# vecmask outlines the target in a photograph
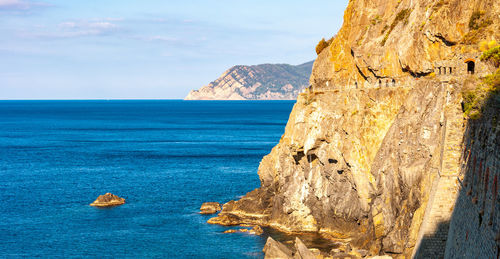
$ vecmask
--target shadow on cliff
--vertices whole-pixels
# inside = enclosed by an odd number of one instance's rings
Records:
[[[444,258],[444,254],[447,240],[447,236],[449,229],[450,221],[444,221],[438,225],[435,231],[432,235],[426,235],[423,237],[421,242],[417,249],[415,254],[415,258]]]
[[[499,166],[500,158],[500,96],[498,92],[488,95],[481,108],[481,115],[473,119],[469,119],[466,124],[466,128],[463,140],[463,147],[460,162],[460,170],[457,177],[453,177],[459,192],[453,208],[451,220],[444,220],[438,224],[432,235],[424,235],[414,254],[416,258],[500,258],[500,203],[498,195],[498,181],[500,170]]]

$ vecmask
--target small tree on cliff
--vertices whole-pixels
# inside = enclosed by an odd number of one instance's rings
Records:
[[[336,37],[334,36],[327,41],[323,38],[319,41],[317,45],[315,50],[316,50],[317,55],[318,55],[334,41],[332,40]]]

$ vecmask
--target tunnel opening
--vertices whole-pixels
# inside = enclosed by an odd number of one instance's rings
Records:
[[[466,60],[465,62],[467,65],[467,74],[474,74],[475,72],[475,64],[474,60],[470,59]]]

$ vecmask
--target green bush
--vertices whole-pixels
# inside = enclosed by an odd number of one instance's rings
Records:
[[[480,58],[481,61],[489,61],[493,63],[496,67],[499,67],[500,65],[500,45],[495,47],[494,47],[484,52],[483,53]]]
[[[476,30],[479,29],[479,21],[482,15],[483,14],[479,11],[474,11],[471,16],[469,20],[469,28],[472,29]]]
[[[483,11],[474,11],[471,16],[469,20],[469,29],[472,30],[478,30],[482,28],[486,27],[492,24],[493,22],[492,20],[488,19],[484,19],[483,16],[486,13]]]
[[[498,93],[500,90],[500,69],[496,69],[498,70],[494,73],[485,77],[484,79],[484,83],[491,87],[490,88],[491,92],[496,93]]]
[[[485,105],[487,104],[487,100],[491,98],[495,98],[500,92],[500,69],[497,69],[495,73],[489,75],[484,78],[482,83],[472,88],[466,89],[462,92],[463,98],[463,106],[465,115],[472,119],[476,119],[480,118]]]
[[[463,100],[463,107],[465,115],[472,119],[477,119],[481,117],[483,110],[488,103],[488,99],[497,98],[500,93],[500,67],[495,72],[483,78],[481,83],[472,87],[464,88],[462,92]],[[494,46],[498,44],[492,40],[488,46],[492,46],[489,50],[482,52],[481,61],[493,61],[497,68],[500,64],[500,46]]]

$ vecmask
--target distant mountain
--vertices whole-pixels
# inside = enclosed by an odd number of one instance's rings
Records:
[[[285,64],[265,64],[250,66],[239,65],[231,68],[225,72],[216,80],[198,90],[193,90],[186,96],[185,100],[281,100],[296,99],[298,95],[303,89],[309,85],[309,80],[314,60],[297,66]]]

